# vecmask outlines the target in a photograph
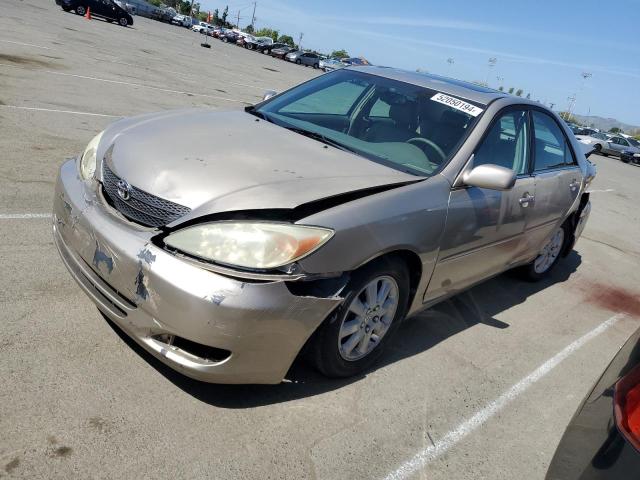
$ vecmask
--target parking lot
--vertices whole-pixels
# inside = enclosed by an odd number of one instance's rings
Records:
[[[230,386],[205,384],[187,379],[160,364],[109,325],[69,276],[53,244],[49,217],[56,173],[64,159],[79,154],[91,138],[118,117],[191,106],[233,110],[259,101],[267,88],[280,91],[320,73],[211,39],[211,49],[201,48],[203,35],[136,16],[132,29],[63,12],[53,1],[8,0],[0,18],[0,298],[2,325],[0,340],[0,477],[45,478],[373,479],[378,478],[480,479],[543,478],[561,435],[579,403],[620,346],[640,325],[640,215],[636,202],[640,169],[610,157],[591,157],[599,173],[591,188],[593,210],[582,239],[548,279],[535,285],[504,274],[404,322],[382,362],[364,376],[343,380],[326,379],[299,359],[284,382],[276,386]]]

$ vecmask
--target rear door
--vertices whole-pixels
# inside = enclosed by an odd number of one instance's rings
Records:
[[[528,108],[520,106],[500,112],[473,155],[473,166],[493,164],[512,169],[517,173],[517,179],[514,187],[506,192],[468,186],[453,188],[450,194],[448,214],[439,257],[426,294],[425,301],[454,293],[482,280],[505,270],[522,259],[526,254],[525,230],[535,194],[535,183],[530,171],[531,126],[529,120]]]
[[[576,200],[582,180],[582,174],[573,151],[564,132],[553,117],[541,110],[532,110],[533,136],[533,176],[535,180],[535,198],[528,223],[528,233],[527,238],[531,255],[537,254],[556,227],[562,223],[571,207]]]

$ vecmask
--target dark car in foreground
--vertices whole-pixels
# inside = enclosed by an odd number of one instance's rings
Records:
[[[640,478],[640,329],[625,344],[596,383],[593,389],[582,402],[566,430],[556,451],[546,476],[546,480],[630,480]]]
[[[362,373],[376,361],[403,319],[513,267],[530,280],[542,279],[570,251],[585,226],[591,208],[587,189],[595,174],[580,145],[556,114],[538,103],[457,80],[388,68],[363,66],[345,68],[319,76],[245,109],[224,112],[204,109],[163,112],[120,120],[92,139],[80,158],[63,163],[55,188],[53,224],[55,243],[68,270],[102,312],[155,357],[182,373],[201,380],[224,383],[280,383],[303,347],[320,372],[336,378]]]
[[[90,8],[91,16],[103,18],[108,22],[116,21],[122,26],[128,26],[133,25],[133,19],[131,15],[112,0],[56,0],[56,4],[60,6],[65,11],[69,11],[74,10],[76,14],[84,16]]]

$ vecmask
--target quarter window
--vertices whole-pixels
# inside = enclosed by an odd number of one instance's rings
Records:
[[[504,114],[494,123],[481,145],[474,154],[474,166],[486,164],[494,164],[514,170],[518,175],[526,172],[528,160],[529,128],[527,110],[515,110]]]
[[[561,168],[567,165],[571,165],[575,163],[570,149],[564,135],[555,121],[549,115],[533,110],[532,115],[535,134],[534,138],[535,148],[535,160],[534,171],[542,171],[557,168]]]

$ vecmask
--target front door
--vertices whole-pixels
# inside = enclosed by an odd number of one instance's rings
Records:
[[[569,143],[557,122],[549,115],[541,111],[533,110],[532,116],[534,131],[534,151],[533,160],[534,164],[533,173],[535,180],[536,195],[530,213],[528,232],[527,238],[531,254],[535,256],[542,248],[555,229],[559,227],[578,195],[583,177]]]
[[[513,169],[518,175],[515,186],[509,191],[498,191],[466,186],[453,189],[450,194],[447,220],[437,264],[425,296],[425,301],[452,294],[484,279],[503,271],[526,256],[526,242],[524,233],[536,193],[534,178],[529,174],[530,132],[528,113],[527,109],[511,109],[498,116],[474,154],[473,165],[494,164]]]

